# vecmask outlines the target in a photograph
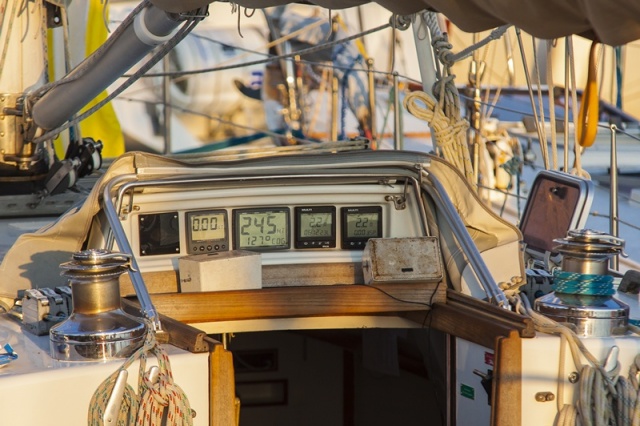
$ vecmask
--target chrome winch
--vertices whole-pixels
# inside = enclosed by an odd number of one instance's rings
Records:
[[[616,255],[624,255],[624,240],[601,232],[589,229],[569,230],[567,237],[553,240],[558,245],[554,247],[554,251],[562,254],[562,270],[586,274],[592,274],[607,275],[609,260]]]
[[[81,361],[102,360],[126,357],[143,344],[146,333],[146,325],[143,320],[132,316],[124,312],[121,308],[119,278],[129,267],[129,257],[123,254],[100,249],[92,249],[74,253],[72,261],[61,264],[62,275],[68,277],[73,301],[73,310],[68,319],[50,329],[50,351],[54,359],[69,361]]]
[[[535,309],[546,316],[559,322],[569,324],[579,336],[594,336],[598,337],[624,334],[628,323],[629,307],[612,297],[615,293],[613,286],[613,277],[609,273],[609,261],[614,256],[623,254],[624,240],[601,232],[588,229],[569,230],[567,237],[552,240],[557,244],[553,250],[562,255],[561,269],[554,271],[554,283],[555,291],[535,300]]]

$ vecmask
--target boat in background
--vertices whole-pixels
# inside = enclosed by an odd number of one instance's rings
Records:
[[[163,64],[157,64],[150,74],[165,75],[140,79],[113,101],[113,106],[126,138],[126,149],[157,153],[202,152],[252,143],[259,146],[269,145],[287,130],[280,123],[288,111],[288,98],[296,98],[305,129],[296,136],[305,143],[331,139],[336,140],[365,136],[358,120],[344,101],[343,82],[332,92],[331,75],[345,67],[331,61],[303,60],[296,85],[287,89],[291,94],[278,94],[276,100],[262,99],[268,61],[268,50],[291,42],[287,33],[277,37],[270,35],[269,26],[262,12],[242,17],[242,30],[237,27],[237,13],[226,3],[213,3],[210,7],[211,19],[198,26],[184,41],[176,46]],[[385,28],[362,36],[356,40],[363,57],[359,60],[365,68],[369,60],[373,68],[349,71],[359,78],[361,85],[371,86],[377,92],[371,108],[376,110],[377,137],[380,148],[395,149],[397,138],[406,138],[414,147],[418,139],[422,139],[420,151],[431,150],[429,129],[423,121],[401,111],[401,100],[394,102],[394,90],[401,98],[410,79],[419,79],[412,36]],[[388,22],[392,13],[375,4],[366,4],[358,8],[337,11],[332,15],[338,28],[346,28],[345,35],[354,35],[358,25],[362,34]],[[138,3],[129,1],[111,3],[110,21],[114,27]],[[311,21],[304,27],[295,29],[296,39],[305,40],[318,26]],[[318,7],[306,6],[301,13],[317,19],[326,12]],[[378,49],[364,49],[381,44],[390,46],[391,58]],[[166,105],[171,121],[168,126],[170,137],[165,136],[164,111]],[[297,49],[318,47],[305,41],[296,45]],[[366,15],[365,27],[356,24],[361,15]],[[256,92],[245,97],[240,89]],[[401,79],[393,83],[393,74],[397,72]],[[117,87],[125,79],[119,79],[111,88]]]

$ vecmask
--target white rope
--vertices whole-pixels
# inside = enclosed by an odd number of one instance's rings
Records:
[[[433,89],[433,96],[421,91],[412,92],[405,97],[403,103],[408,112],[418,118],[428,122],[433,131],[433,137],[437,152],[461,172],[473,187],[477,185],[474,175],[467,139],[468,122],[462,118],[458,91],[453,81],[455,76],[449,70],[455,61],[467,56],[477,49],[495,38],[499,38],[509,26],[495,30],[484,40],[471,46],[456,56],[451,52],[452,46],[448,41],[446,35],[441,32],[437,16],[433,13],[425,13],[420,20],[419,34],[425,24],[431,33],[434,54],[443,66],[442,70],[438,69],[436,82],[433,88],[425,88],[426,90]]]
[[[2,6],[2,9],[5,13],[0,18],[0,30],[5,30],[6,35],[5,38],[4,43],[0,52],[0,78],[4,69],[7,55],[9,48],[9,43],[11,38],[11,34],[14,21],[16,14],[15,10],[18,2],[16,1],[12,1],[12,9],[10,13],[6,14],[8,0],[6,0]],[[6,16],[9,16],[8,20],[7,29],[4,28],[5,20]]]
[[[449,116],[443,107],[444,99],[455,95],[449,91],[442,97],[440,102],[423,91],[415,91],[407,95],[404,100],[404,106],[412,115],[429,123],[434,132],[433,136],[437,147],[443,158],[449,162],[460,171],[461,171],[470,183],[475,186],[467,141],[466,137],[469,126],[468,122],[459,116]]]

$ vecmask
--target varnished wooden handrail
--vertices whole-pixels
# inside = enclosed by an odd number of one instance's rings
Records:
[[[445,293],[444,284],[430,283],[403,284],[365,285],[335,285],[268,288],[253,290],[242,290],[211,292],[152,294],[151,298],[158,312],[175,320],[191,324],[202,322],[323,316],[364,315],[385,315],[413,311],[425,311],[434,302],[445,303]]]
[[[157,337],[161,343],[167,343],[184,350],[194,353],[209,352],[214,350],[213,346],[221,343],[208,338],[204,332],[194,327],[176,320],[165,315],[160,314],[160,320],[164,334]],[[140,304],[133,300],[122,299],[122,307],[124,311],[131,315],[142,317]]]
[[[448,288],[446,303],[441,302],[435,303],[425,320],[425,313],[411,312],[402,315],[407,318],[417,322],[422,322],[427,326],[432,327],[449,334],[494,350],[497,338],[508,337],[514,330],[521,338],[530,338],[536,336],[532,320],[529,318],[452,290]]]

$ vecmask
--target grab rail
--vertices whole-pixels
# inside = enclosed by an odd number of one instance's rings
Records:
[[[433,186],[433,189],[427,185],[422,185],[423,189],[429,193],[438,207],[445,212],[445,219],[451,228],[457,240],[464,249],[470,264],[476,274],[480,284],[489,298],[491,302],[506,309],[509,309],[509,303],[504,293],[497,285],[494,279],[483,260],[478,249],[473,241],[453,204],[446,194],[446,191],[441,183],[433,174],[423,171],[423,173]]]

